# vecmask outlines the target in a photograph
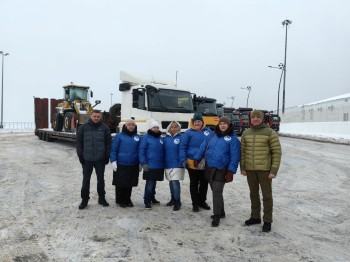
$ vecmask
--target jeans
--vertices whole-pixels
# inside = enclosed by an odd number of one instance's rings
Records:
[[[100,161],[86,161],[83,165],[83,179],[81,191],[81,198],[86,200],[89,199],[90,187],[90,181],[93,170],[95,167],[95,170],[97,178],[97,191],[100,198],[104,198],[105,196],[105,184],[104,177],[105,165],[104,160]]]
[[[146,180],[145,186],[144,197],[144,204],[150,204],[155,198],[155,194],[156,194],[155,190],[157,182],[157,181],[150,180]]]
[[[181,188],[179,180],[171,180],[173,181],[169,181],[170,192],[171,194],[171,198],[177,201],[180,201]]]

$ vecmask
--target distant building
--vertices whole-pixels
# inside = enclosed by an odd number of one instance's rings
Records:
[[[307,104],[291,107],[285,109],[285,114],[281,115],[281,119],[282,123],[293,123],[316,122],[345,122],[349,121],[350,105],[350,93],[338,96],[327,99]]]

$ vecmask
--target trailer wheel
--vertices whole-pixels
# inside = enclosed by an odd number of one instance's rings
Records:
[[[74,115],[76,115],[72,112],[68,112],[65,114],[64,121],[64,128],[65,132],[72,132],[72,123],[73,125],[75,124],[74,121]]]
[[[40,132],[39,130],[38,135],[39,140],[42,140],[43,138],[43,132]]]
[[[62,131],[63,127],[63,118],[62,114],[55,113],[52,117],[52,127],[54,131]]]

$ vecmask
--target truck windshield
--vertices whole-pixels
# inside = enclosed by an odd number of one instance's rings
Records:
[[[149,111],[162,112],[173,112],[190,113],[194,112],[193,108],[192,99],[190,92],[170,89],[164,89],[160,88],[155,91],[147,93],[148,101],[148,105]]]
[[[217,113],[219,117],[223,116],[224,115],[224,111],[223,107],[217,107]]]
[[[217,113],[216,103],[214,102],[200,101],[197,105],[197,109],[196,111],[200,113],[204,116],[215,116],[219,115]]]

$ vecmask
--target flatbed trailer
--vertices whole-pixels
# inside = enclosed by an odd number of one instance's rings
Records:
[[[51,129],[35,129],[35,135],[37,135],[39,139],[44,141],[51,142],[57,140],[64,140],[74,142],[76,139],[76,133],[69,133],[60,131],[55,131]]]

